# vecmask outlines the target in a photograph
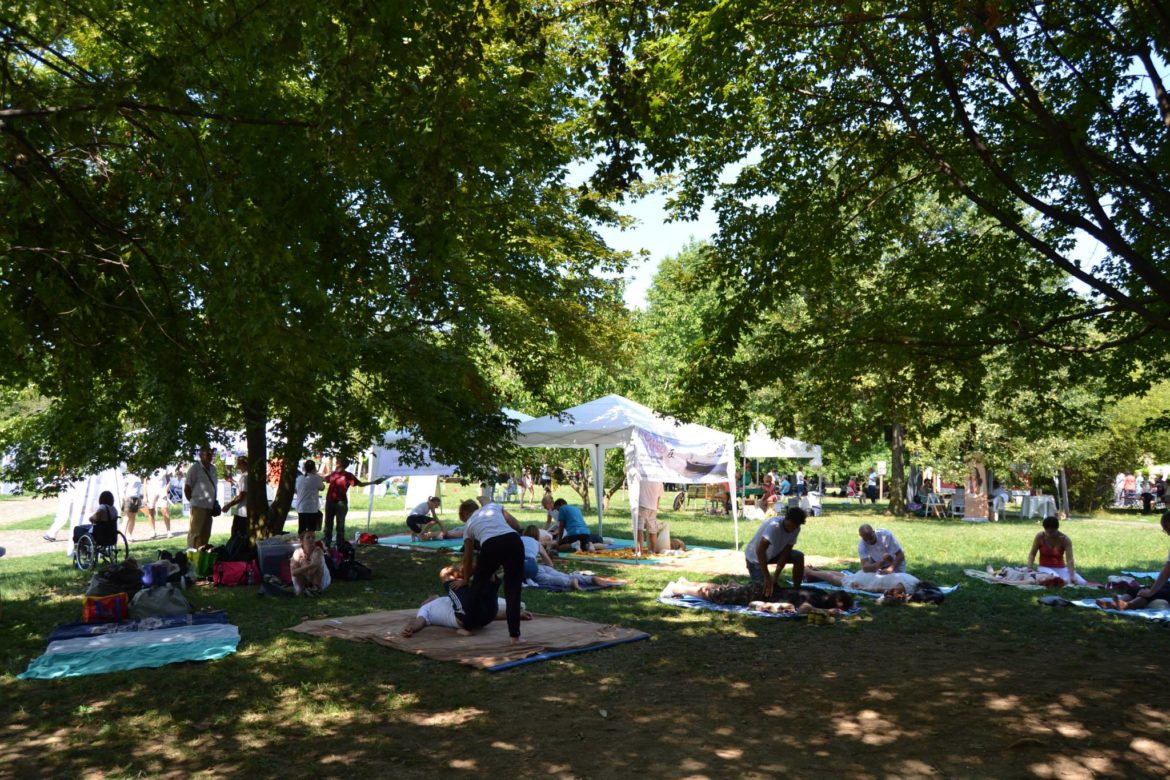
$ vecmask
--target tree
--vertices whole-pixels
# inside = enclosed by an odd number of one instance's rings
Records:
[[[920,0],[914,3],[718,3],[703,0],[632,8],[604,6],[601,14],[611,47],[629,53],[598,82],[603,93],[597,132],[615,148],[606,176],[616,182],[635,175],[639,163],[658,173],[678,172],[682,189],[676,201],[680,214],[692,213],[714,193],[723,228],[720,243],[758,248],[758,255],[737,255],[731,270],[745,282],[759,281],[759,267],[797,230],[823,236],[905,188],[937,192],[943,202],[962,197],[1044,261],[1087,289],[1051,309],[1046,320],[1003,323],[1012,342],[1097,351],[1120,346],[1119,365],[1140,360],[1146,370],[1134,375],[1139,384],[1165,368],[1170,319],[1170,103],[1163,74],[1170,54],[1170,13],[1159,3],[1122,2],[1046,4]],[[1094,323],[1100,339],[1092,345],[1064,343],[1061,330],[1072,320]],[[804,204],[824,207],[814,222],[782,222]],[[1081,237],[1096,243],[1103,255],[1084,262],[1074,250]],[[718,184],[729,166],[741,166],[731,184]]]
[[[49,406],[4,433],[0,446],[17,446],[19,477],[42,488],[79,471],[124,460],[151,469],[224,429],[246,430],[252,484],[264,482],[269,448],[284,456],[284,479],[271,517],[264,491],[249,491],[249,517],[281,523],[290,499],[291,476],[308,441],[316,449],[352,452],[389,428],[404,428],[429,443],[440,458],[472,469],[504,452],[509,425],[500,412],[501,395],[482,362],[489,353],[502,355],[519,381],[539,398],[554,362],[601,351],[588,321],[617,306],[617,286],[594,273],[622,268],[592,228],[613,215],[595,192],[566,185],[566,166],[580,151],[568,28],[545,8],[517,4],[440,2],[379,9],[337,2],[157,9],[153,3],[56,5],[30,0],[3,12],[0,130],[2,212],[0,222],[0,382],[32,384]],[[539,350],[548,332],[558,333],[556,355]]]

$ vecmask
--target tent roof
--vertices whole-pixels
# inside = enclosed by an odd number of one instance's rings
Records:
[[[707,442],[725,439],[731,435],[700,425],[680,422],[614,393],[565,410],[557,415],[548,415],[521,423],[518,428],[517,443],[528,447],[583,448],[599,445],[606,448],[625,446],[635,429],[652,431],[681,442]]]
[[[818,445],[811,445],[790,437],[782,437],[778,440],[771,437],[763,426],[757,423],[753,427],[743,446],[743,456],[747,458],[776,458],[809,459],[819,464],[822,456],[822,448]]]

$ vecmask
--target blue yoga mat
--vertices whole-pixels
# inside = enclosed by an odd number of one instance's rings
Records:
[[[884,595],[880,592],[877,592],[847,588],[843,588],[830,583],[820,582],[806,582],[802,583],[801,587],[807,587],[833,591],[844,591],[857,596],[864,596],[876,599]],[[951,586],[939,586],[939,591],[944,594],[951,594],[959,589],[960,585],[953,585]]]
[[[1071,600],[1073,606],[1101,611],[1109,614],[1142,619],[1157,622],[1170,622],[1170,609],[1132,609],[1128,610],[1104,609],[1097,605],[1094,599]]]
[[[715,603],[698,597],[690,596],[664,596],[660,595],[657,600],[661,603],[666,605],[691,609],[711,611],[745,615],[755,617],[789,619],[805,619],[807,615],[796,613],[780,613],[755,610],[746,606]],[[843,614],[851,616],[860,612],[861,608],[856,605]]]
[[[595,644],[585,647],[543,652],[526,657],[487,668],[487,672],[498,672],[517,667],[574,654],[589,652],[628,643],[646,640],[650,638],[649,633],[638,636]]]

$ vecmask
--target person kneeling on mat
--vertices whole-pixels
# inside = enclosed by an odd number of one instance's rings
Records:
[[[506,602],[498,597],[499,581],[494,578],[484,586],[476,588],[467,585],[461,577],[460,567],[450,566],[441,570],[440,575],[446,586],[446,594],[431,596],[422,603],[416,616],[400,631],[403,637],[409,638],[428,626],[440,626],[453,628],[461,635],[470,636],[473,631],[489,624],[493,621],[507,618]],[[520,620],[532,620],[532,615],[524,609],[521,602]]]

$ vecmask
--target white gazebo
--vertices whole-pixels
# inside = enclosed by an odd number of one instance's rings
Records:
[[[731,494],[736,543],[738,549],[738,519],[735,496],[734,436],[696,424],[679,422],[619,395],[608,395],[561,412],[523,422],[518,426],[517,443],[526,447],[587,449],[590,455],[600,534],[603,528],[604,458],[606,449],[621,448],[625,454],[627,486],[631,497],[631,523],[636,527],[638,486],[642,480],[687,483],[728,483]]]

